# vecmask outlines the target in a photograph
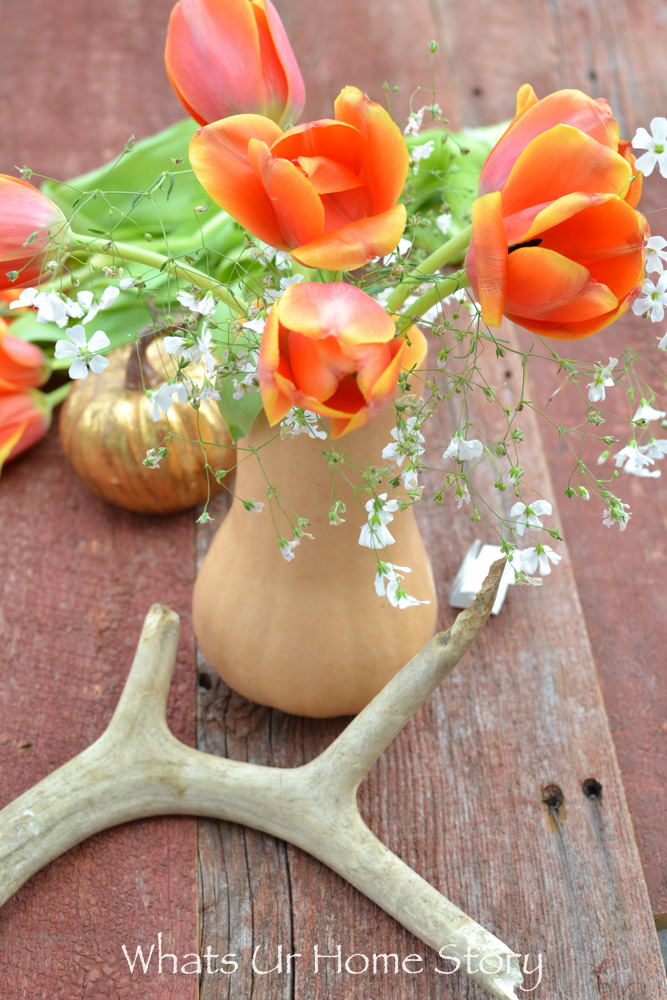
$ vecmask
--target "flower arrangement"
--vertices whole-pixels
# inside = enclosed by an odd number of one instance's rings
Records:
[[[46,180],[38,191],[31,171],[0,179],[0,285],[7,300],[0,366],[0,437],[3,458],[13,457],[45,433],[50,409],[69,389],[67,382],[47,405],[37,393],[48,367],[77,381],[103,373],[109,352],[160,332],[164,381],[147,389],[152,418],[168,422],[164,439],[144,457],[147,469],[170,463],[172,406],[189,401],[197,412],[203,401],[216,401],[244,461],[243,441],[261,409],[280,437],[306,435],[319,443],[324,462],[345,468],[346,437],[391,407],[395,418],[384,448],[355,490],[358,511],[346,510],[332,489],[328,522],[357,519],[360,545],[373,551],[377,592],[399,608],[414,607],[422,598],[403,589],[405,568],[392,562],[390,521],[423,497],[446,501],[493,526],[520,582],[536,582],[558,563],[558,528],[547,523],[553,505],[526,486],[517,417],[527,400],[500,403],[497,389],[485,383],[478,364],[483,351],[519,353],[526,368],[539,356],[582,394],[582,434],[599,438],[601,466],[592,469],[577,456],[566,494],[576,502],[599,499],[605,524],[625,529],[631,512],[613,482],[620,474],[655,478],[667,445],[656,430],[666,416],[657,399],[661,378],[646,357],[605,358],[596,336],[590,362],[572,362],[553,343],[593,336],[629,310],[648,321],[662,323],[667,295],[667,241],[652,234],[638,208],[642,176],[657,167],[667,177],[666,119],[657,118],[630,141],[623,140],[607,102],[568,89],[539,99],[528,84],[519,90],[515,117],[505,128],[457,133],[450,131],[435,98],[397,124],[386,109],[350,85],[335,99],[332,118],[298,125],[306,91],[278,14],[269,0],[178,1],[170,19],[165,57],[168,76],[191,119],[139,144],[129,143],[113,164],[65,184]],[[627,442],[602,432],[607,394],[618,396],[624,383],[632,405]],[[501,437],[468,423],[466,399],[478,391],[500,410],[506,431]],[[459,419],[447,442],[430,439],[429,420],[444,400],[460,399]],[[509,514],[475,485],[480,463],[492,463],[497,491],[516,495]],[[267,483],[265,495],[238,497],[247,511],[267,518],[280,503],[280,483]],[[287,561],[308,533],[306,519],[294,510],[291,539],[276,531],[276,545]],[[525,350],[498,332],[503,316],[536,335]],[[207,457],[202,474],[213,484],[227,474]],[[200,434],[192,442],[208,456],[211,443]],[[667,350],[667,334],[656,338],[659,360]],[[261,450],[246,454],[261,463]]]

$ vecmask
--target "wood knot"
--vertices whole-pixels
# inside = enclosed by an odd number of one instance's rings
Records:
[[[600,800],[602,796],[602,784],[594,778],[588,778],[582,782],[582,791],[587,798],[594,800]]]

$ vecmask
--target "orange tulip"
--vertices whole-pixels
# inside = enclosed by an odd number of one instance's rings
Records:
[[[406,206],[397,204],[408,172],[408,152],[403,136],[386,111],[353,87],[345,87],[334,104],[336,120],[322,120],[298,126],[282,133],[276,124],[260,116],[244,115],[228,118],[197,131],[190,145],[190,161],[200,182],[214,200],[252,234],[273,247],[291,251],[294,259],[308,266],[335,270],[359,268],[375,257],[390,253],[397,245],[406,223]]]
[[[263,406],[270,424],[275,425],[295,406],[332,418],[331,437],[335,438],[367,423],[383,409],[395,390],[400,369],[408,370],[421,362],[426,355],[426,340],[416,326],[397,338],[394,321],[382,306],[355,286],[339,283],[303,283],[289,286],[273,307],[267,320],[260,347],[258,373]]]
[[[39,347],[12,335],[7,324],[0,318],[0,390],[9,390],[35,387],[44,383],[49,375],[49,368],[44,354]]]
[[[0,472],[4,463],[31,447],[44,437],[48,430],[51,422],[51,407],[46,396],[36,389],[23,392],[0,392]]]
[[[282,23],[270,0],[179,0],[170,17],[165,54],[167,73],[177,95],[188,112],[201,126],[234,114],[257,113],[272,119],[282,127],[299,118],[305,102],[305,89],[301,74]]]
[[[53,236],[60,242],[64,242],[66,229],[65,218],[59,208],[37,189],[24,180],[0,174],[0,289],[10,288],[14,284],[25,285],[39,279]],[[7,277],[7,272],[19,272],[14,281]]]
[[[648,229],[644,217],[634,210],[641,192],[641,179],[633,174],[634,160],[627,142],[619,142],[617,124],[604,100],[594,100],[579,91],[563,90],[539,101],[530,85],[519,89],[516,117],[491,152],[481,172],[478,199],[474,202],[472,240],[466,259],[466,273],[479,300],[484,321],[491,326],[499,326],[503,315],[533,332],[559,339],[575,339],[596,333],[626,311],[642,285],[644,270],[644,238]]]

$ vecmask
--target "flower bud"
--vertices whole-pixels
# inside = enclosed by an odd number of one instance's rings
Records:
[[[34,445],[46,435],[51,422],[51,407],[46,396],[36,389],[23,392],[0,392],[0,472],[5,462],[17,456]]]
[[[54,251],[54,247],[68,242],[70,235],[64,216],[58,207],[37,189],[26,181],[0,173],[0,289],[9,289],[15,284],[24,285],[35,282],[40,276],[48,258]]]
[[[10,390],[36,387],[43,384],[47,380],[49,373],[49,367],[46,357],[39,347],[12,335],[7,324],[0,318],[0,390]]]
[[[262,115],[273,120],[282,128],[299,117],[305,102],[305,89],[301,74],[282,23],[270,0],[179,0],[170,17],[165,53],[166,71],[177,95],[188,112],[202,126],[232,115],[249,113]]]

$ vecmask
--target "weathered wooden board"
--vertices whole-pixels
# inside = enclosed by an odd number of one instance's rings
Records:
[[[128,671],[145,612],[155,600],[170,605],[183,616],[182,644],[170,701],[169,718],[174,731],[187,742],[194,742],[193,641],[189,617],[194,519],[190,514],[162,519],[130,514],[109,506],[86,491],[67,464],[55,431],[36,449],[5,468],[0,485],[0,807],[97,738],[107,724]],[[195,952],[197,944],[196,820],[173,817],[151,823],[134,823],[94,837],[39,873],[0,911],[0,996],[8,998],[156,998],[191,1000],[196,994],[196,976],[171,976],[169,960],[157,971],[157,933],[163,932],[163,951]],[[40,173],[66,177],[93,167],[119,151],[132,131],[144,136],[182,115],[161,67],[161,40],[171,3],[138,4],[124,0],[110,8],[81,1],[50,7],[36,0],[2,0],[3,68],[0,78],[0,117],[4,139],[0,170],[9,173],[25,162]],[[139,963],[132,975],[122,949],[124,943],[133,962],[137,946],[155,946],[155,957],[145,975]]]
[[[536,996],[654,998],[662,995],[659,956],[570,565],[563,562],[545,590],[513,592],[501,618],[491,623],[477,650],[420,713],[377,765],[362,790],[365,814],[376,833],[427,878],[527,957],[531,969],[542,954],[543,974]],[[436,974],[434,957],[345,884],[293,848],[241,828],[202,822],[199,836],[201,933],[197,941],[193,824],[187,820],[155,820],[99,836],[41,873],[0,913],[0,991],[8,996],[191,997],[197,992],[194,975],[128,976],[119,942],[152,944],[160,930],[177,955],[236,952],[240,967],[233,975],[203,975],[201,997],[402,998],[476,997],[482,993],[457,975]],[[4,648],[13,650],[9,694],[0,704],[3,802],[101,733],[125,675],[145,605],[156,599],[184,614],[185,634],[171,725],[190,740],[192,658],[188,612],[193,531],[189,516],[160,521],[114,512],[85,494],[68,473],[54,437],[4,473],[0,494],[12,579],[3,572]],[[582,86],[610,97],[628,133],[663,109],[661,12],[656,0],[631,13],[629,4],[527,4],[352,4],[344,0],[319,7],[285,0],[279,4],[309,86],[308,117],[330,115],[332,99],[344,83],[356,83],[380,99],[382,80],[400,83],[403,109],[414,86],[429,86],[427,41],[440,38],[437,99],[456,124],[489,122],[511,116],[515,87],[530,79],[541,94],[562,85]],[[32,0],[0,0],[6,43],[0,109],[6,139],[1,170],[26,162],[40,172],[62,176],[90,168],[121,148],[131,131],[140,137],[182,116],[162,71],[161,53],[170,0],[144,5],[122,0],[110,9],[75,0],[56,10]],[[564,506],[562,514],[616,737],[655,907],[665,867],[657,852],[659,772],[665,761],[657,720],[662,618],[655,594],[664,583],[664,509],[645,521],[639,544],[627,530],[619,578],[603,588],[603,568],[619,550],[619,536],[601,533],[598,516]],[[322,749],[343,723],[309,723],[251,706],[206,675],[200,687],[200,747],[274,765],[298,763]],[[423,509],[444,605],[449,582],[473,532],[453,507]],[[421,954],[427,962],[424,974],[336,973],[334,959],[313,973],[313,946],[327,952]],[[249,976],[252,951],[270,968],[282,943],[284,952],[302,952],[294,973]],[[624,688],[606,667],[616,659],[630,684],[629,660],[656,669]],[[538,436],[530,439],[534,476],[552,496]],[[555,818],[542,805],[542,789],[557,783],[566,800]],[[580,784],[592,776],[604,786],[601,800],[586,799]],[[549,442],[549,460],[557,482],[567,459]],[[657,791],[644,791],[637,778],[646,759]],[[48,669],[56,657],[64,664],[57,682]],[[621,608],[634,626],[616,628]],[[646,586],[639,601],[632,584],[641,578]],[[18,751],[18,742],[33,737],[35,746]],[[36,676],[49,701],[34,693]]]
[[[543,591],[520,591],[479,643],[484,650],[446,684],[388,752],[361,792],[374,829],[409,862],[441,886],[475,914],[522,950],[545,958],[544,994],[582,997],[659,996],[663,975],[640,877],[629,892],[625,855],[636,856],[571,566],[563,563]],[[427,4],[412,4],[409,11],[340,3],[319,10],[316,29],[302,16],[299,3],[280,6],[309,84],[309,116],[326,115],[339,86],[355,82],[380,99],[382,79],[401,82],[404,104],[428,61],[417,57],[416,29],[442,41],[437,98],[453,121],[483,124],[511,116],[516,88],[529,79],[542,94],[567,84],[589,89],[612,57],[599,40],[582,31],[574,47],[565,7],[522,8],[516,5],[489,5],[434,5],[435,30]],[[239,983],[249,991],[251,947],[275,959],[278,947],[304,955],[296,973],[278,972],[251,982],[254,995],[324,997],[336,991],[347,997],[402,996],[414,990],[427,997],[477,995],[475,988],[432,972],[411,983],[407,972],[394,977],[339,975],[314,974],[313,947],[342,948],[342,955],[419,951],[421,947],[339,881],[290,848],[268,846],[252,832],[205,824],[201,850],[204,910],[203,940],[236,952],[240,963],[235,987],[213,976],[203,978],[203,997],[234,996]],[[216,683],[203,694],[199,746],[263,763],[301,763],[323,746],[321,724],[301,723],[250,706]],[[424,511],[426,533],[443,594],[473,534],[454,510]],[[553,497],[535,425],[525,419],[532,432],[531,480]],[[620,102],[626,131],[650,117],[658,95],[652,90],[641,108]],[[566,801],[555,816],[542,804],[543,790],[552,784],[561,788]],[[659,900],[662,872],[652,851],[644,855]],[[587,799],[581,786],[590,777],[603,784],[602,800]],[[220,893],[236,900],[232,922],[225,907],[204,905]],[[642,570],[636,547],[625,569],[628,582]],[[659,664],[656,658],[644,701],[647,708],[653,701]],[[343,895],[345,920],[336,923],[333,899]],[[471,857],[471,830],[481,837],[480,858]],[[598,537],[618,552],[618,539],[603,535],[597,511]],[[602,90],[609,72],[594,91],[619,97],[619,79],[609,91]],[[267,926],[265,910],[270,885],[275,903]],[[566,77],[561,56],[566,45],[573,74]],[[289,757],[274,733],[288,731]],[[242,849],[252,861],[245,872],[237,868]],[[554,463],[554,476],[570,473],[562,460]],[[283,907],[285,895],[293,900],[291,924]],[[397,37],[403,60],[391,59]],[[607,591],[599,577],[595,581],[602,602]],[[651,808],[639,813],[651,830]],[[344,57],[336,46],[344,26]],[[642,74],[638,63],[622,72]],[[452,777],[450,759],[462,770]],[[490,381],[501,385],[505,371]],[[637,775],[627,757],[630,778]]]

